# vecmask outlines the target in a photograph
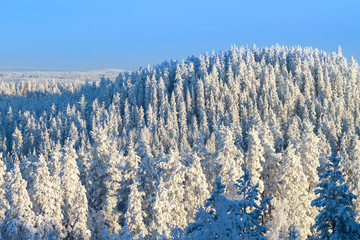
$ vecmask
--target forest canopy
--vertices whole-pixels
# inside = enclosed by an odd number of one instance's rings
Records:
[[[217,179],[221,178],[226,187],[223,196],[232,201],[241,200],[236,185],[247,169],[254,185],[258,184],[258,190],[262,199],[273,197],[262,219],[268,230],[265,236],[270,239],[284,238],[295,225],[302,238],[315,237],[317,233],[313,227],[319,209],[310,205],[316,197],[315,190],[320,182],[319,175],[324,174],[329,156],[336,153],[342,160],[340,164],[351,192],[359,196],[360,176],[360,71],[358,63],[352,58],[346,60],[339,47],[337,52],[327,53],[317,49],[276,46],[258,48],[232,47],[229,51],[190,57],[182,61],[166,61],[158,65],[131,72],[120,72],[117,78],[80,81],[0,81],[0,236],[10,239],[27,238],[57,239],[70,238],[80,239],[139,238],[151,239],[163,237],[170,238],[175,226],[183,231],[195,220],[195,214],[215,189]],[[360,212],[360,200],[353,199],[356,221]]]

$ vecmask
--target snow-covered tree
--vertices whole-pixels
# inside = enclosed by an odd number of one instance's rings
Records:
[[[200,207],[196,215],[194,223],[190,223],[187,229],[187,238],[190,239],[267,239],[265,236],[267,230],[266,226],[262,224],[264,210],[265,212],[272,197],[261,200],[258,205],[259,197],[258,184],[252,185],[249,172],[245,169],[245,173],[238,181],[237,188],[238,186],[238,194],[242,200],[228,200],[225,196],[221,196],[226,186],[221,183],[221,179],[216,181],[216,187],[210,198],[206,202],[204,207]]]
[[[206,199],[208,199],[210,195],[208,183],[206,181],[206,177],[201,166],[201,160],[196,153],[191,153],[189,157],[190,157],[191,165],[186,169],[185,176],[185,183],[184,202],[185,210],[187,213],[186,219],[187,223],[194,220],[195,215],[197,207],[203,205]]]
[[[276,235],[285,234],[284,230],[289,228],[294,224],[299,227],[302,239],[312,235],[311,227],[314,223],[314,219],[311,214],[312,209],[308,210],[312,200],[309,196],[308,191],[309,185],[306,176],[303,171],[303,168],[301,164],[301,158],[297,155],[293,146],[289,145],[281,160],[281,164],[279,180],[276,192],[273,193],[277,203],[287,203],[287,209],[284,216],[279,216],[282,220],[273,218],[268,225],[272,227],[278,225],[278,221],[283,223],[286,225],[274,227],[273,229],[283,230]],[[273,206],[272,212],[279,211],[274,207],[280,207],[279,212],[284,207],[278,204],[277,206]]]
[[[343,173],[346,174],[345,178],[346,180],[349,184],[349,190],[356,196],[360,196],[360,187],[359,189],[360,173],[359,171],[360,167],[360,141],[358,137],[354,136],[351,142],[348,146],[347,149],[349,153],[347,157],[340,162],[342,163],[340,163],[343,167]],[[356,220],[359,220],[360,216],[359,217],[360,209],[360,198],[359,200],[358,198],[353,200],[353,207],[356,213]]]
[[[142,206],[144,201],[145,193],[138,190],[138,184],[135,180],[130,186],[130,193],[128,198],[127,209],[125,216],[125,225],[124,227],[129,229],[129,232],[133,234],[137,238],[143,238],[148,234],[148,230],[145,225],[144,222],[144,216],[145,212],[143,211]]]
[[[87,225],[88,219],[88,202],[86,196],[86,191],[80,180],[78,167],[76,161],[77,155],[74,146],[76,140],[77,132],[74,125],[72,125],[69,135],[69,137],[66,141],[63,151],[61,162],[62,162],[62,168],[60,173],[61,179],[61,189],[63,193],[63,206],[62,208],[64,217],[63,224],[66,229],[66,237],[78,239],[89,239],[91,235]]]
[[[2,238],[11,240],[24,239],[33,239],[36,237],[37,231],[34,227],[35,223],[35,215],[32,209],[32,203],[30,200],[28,193],[26,189],[27,183],[22,177],[20,171],[19,166],[15,165],[13,170],[6,175],[6,179],[7,185],[6,189],[7,191],[6,198],[8,202],[10,207],[5,213],[5,218],[2,224],[1,229],[1,234]]]
[[[160,163],[162,171],[156,196],[153,206],[153,216],[154,220],[153,224],[153,228],[158,233],[162,235],[170,236],[171,230],[171,225],[175,225],[181,227],[185,227],[187,223],[185,218],[186,214],[184,203],[184,197],[185,191],[184,187],[185,177],[185,169],[180,160],[179,153],[175,150],[171,150],[164,160],[164,161]]]
[[[221,179],[218,179],[215,184],[215,188],[210,198],[205,202],[204,206],[200,206],[195,216],[195,222],[189,224],[186,230],[187,238],[190,239],[231,239],[236,235],[233,232],[233,224],[237,222],[233,221],[234,214],[229,214],[230,202],[226,197],[222,195],[225,190],[225,185],[221,183]]]
[[[33,210],[36,216],[36,227],[39,233],[43,239],[48,239],[51,235],[55,238],[64,238],[64,228],[62,224],[63,216],[61,208],[62,204],[62,195],[58,195],[61,194],[59,182],[54,182],[50,175],[43,155],[40,155],[36,163],[36,170],[35,179],[32,185],[31,192],[31,196],[33,204]]]
[[[291,240],[297,240],[299,236],[298,232],[295,227],[295,225],[293,225],[290,229],[289,233],[288,231],[288,237],[287,235],[286,239]]]
[[[92,132],[95,143],[92,152],[92,160],[88,175],[88,181],[89,187],[88,191],[92,217],[93,225],[93,229],[97,239],[99,234],[106,226],[111,233],[117,232],[121,229],[120,222],[120,218],[122,215],[118,208],[120,196],[118,194],[121,187],[122,177],[121,172],[122,164],[124,164],[123,158],[111,139],[106,133],[107,129],[100,126]]]
[[[263,170],[263,166],[261,166],[265,163],[264,152],[264,151],[259,138],[258,136],[259,134],[256,129],[256,128],[253,127],[248,134],[247,145],[248,143],[248,149],[245,163],[246,167],[250,173],[251,175],[252,180],[255,184],[259,184],[259,190],[261,194],[264,190],[264,183],[262,179],[261,180],[261,175]]]
[[[313,227],[315,228],[318,233],[318,239],[360,239],[360,224],[355,221],[355,211],[352,209],[353,201],[357,197],[349,191],[349,187],[345,182],[344,175],[341,170],[339,164],[341,159],[333,155],[329,159],[329,161],[326,166],[327,171],[319,177],[321,181],[318,185],[318,187],[314,192],[319,196],[312,201],[312,206],[319,207],[319,214],[316,218],[316,222]]]
[[[249,172],[245,168],[244,175],[238,181],[237,187],[239,188],[238,194],[242,199],[234,202],[238,206],[239,210],[235,209],[235,214],[240,216],[241,220],[239,224],[241,226],[236,226],[236,227],[240,233],[240,237],[243,239],[266,239],[265,235],[267,230],[266,226],[262,224],[264,211],[266,211],[270,202],[273,197],[269,197],[261,200],[259,204],[257,203],[260,199],[259,184],[253,185],[251,181],[251,176]]]
[[[216,178],[221,178],[225,185],[227,185],[227,189],[225,191],[226,196],[231,199],[235,199],[237,195],[235,186],[236,182],[243,174],[242,168],[244,163],[243,155],[241,151],[235,146],[235,137],[233,133],[229,127],[222,126],[215,132],[216,140],[216,151],[212,154],[214,158],[210,159],[206,159],[204,171],[208,177],[208,181],[213,182]]]
[[[6,197],[6,184],[5,180],[6,168],[5,164],[3,160],[3,155],[4,154],[0,153],[0,224],[1,224],[5,217],[5,212],[9,207]]]
[[[300,156],[303,169],[305,175],[306,175],[309,186],[309,193],[312,194],[318,183],[318,176],[317,169],[320,167],[319,158],[320,155],[318,147],[320,139],[317,137],[313,131],[313,125],[309,121],[305,121],[303,127],[300,143],[299,141],[297,151]]]

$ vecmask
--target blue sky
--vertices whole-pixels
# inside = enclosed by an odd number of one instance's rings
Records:
[[[130,70],[135,70],[141,66],[154,65],[168,59],[183,59],[190,55],[198,55],[206,52],[227,50],[233,45],[239,46],[246,45],[251,46],[255,43],[258,47],[272,45],[276,43],[289,46],[295,45],[310,46],[330,52],[337,49],[338,44],[342,46],[343,54],[348,57],[353,56],[360,61],[360,1],[356,0],[302,0],[280,1],[258,0],[204,0],[181,1],[169,0],[165,1],[111,0],[32,0],[1,0],[0,5],[0,70],[90,70],[112,68]]]

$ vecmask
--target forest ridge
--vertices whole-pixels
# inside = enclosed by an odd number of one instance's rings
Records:
[[[310,203],[316,198],[315,190],[321,181],[319,175],[326,173],[328,160],[332,154],[341,157],[341,162],[332,158],[334,169],[338,163],[351,192],[360,197],[360,164],[360,67],[353,58],[345,59],[339,47],[336,52],[328,53],[317,49],[276,46],[261,48],[232,47],[229,51],[190,57],[182,61],[167,61],[155,66],[128,72],[120,72],[116,79],[83,79],[76,81],[55,80],[51,81],[0,81],[0,239],[158,239],[175,238],[176,232],[186,233],[195,219],[195,213],[214,196],[221,195],[229,201],[242,201],[238,192],[239,178],[245,184],[247,175],[256,187],[260,200],[272,197],[260,221],[268,227],[264,237],[271,239],[285,238],[294,225],[301,238],[318,237],[313,225],[320,209]],[[353,208],[358,222],[360,211],[360,200],[353,198]]]

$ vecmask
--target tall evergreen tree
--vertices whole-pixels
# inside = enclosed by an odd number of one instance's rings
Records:
[[[61,187],[63,194],[63,213],[64,215],[63,224],[66,229],[66,235],[68,238],[81,239],[90,239],[91,234],[87,226],[88,218],[88,203],[84,186],[80,182],[78,167],[76,161],[77,155],[74,146],[78,135],[74,124],[70,130],[68,139],[66,140],[61,161],[62,163],[62,168],[60,173],[61,179]]]
[[[308,209],[312,200],[308,194],[309,185],[306,176],[303,171],[300,157],[297,155],[293,146],[289,145],[282,157],[281,162],[277,191],[273,193],[275,198],[278,200],[273,203],[277,203],[272,211],[281,211],[283,208],[282,204],[287,204],[287,208],[284,216],[278,216],[283,219],[272,219],[272,223],[269,224],[273,226],[282,223],[285,225],[276,228],[282,230],[283,238],[286,230],[293,224],[299,227],[302,239],[306,237],[311,234],[311,227],[314,223],[314,219],[308,211],[313,211]],[[278,206],[278,209],[274,208]]]
[[[340,239],[344,240],[349,239],[360,239],[360,224],[355,221],[355,211],[352,209],[353,201],[357,197],[349,191],[349,187],[345,182],[344,175],[341,170],[339,164],[341,159],[333,155],[329,159],[329,161],[326,166],[327,171],[319,177],[321,181],[318,185],[318,187],[314,192],[319,196],[313,200],[311,205],[319,208],[319,214],[316,218],[316,222],[313,227],[315,228],[318,233],[318,239]]]
[[[153,215],[154,221],[152,225],[157,232],[162,235],[170,236],[171,225],[176,225],[180,227],[185,227],[186,223],[186,218],[183,217],[187,215],[186,214],[184,203],[184,195],[185,169],[180,160],[179,153],[175,150],[171,150],[167,157],[160,163],[162,171],[158,188],[156,195],[155,201],[153,205]]]
[[[209,198],[210,194],[209,190],[209,186],[206,180],[206,177],[201,166],[201,160],[195,152],[190,154],[189,158],[191,158],[191,165],[185,169],[185,183],[184,202],[185,210],[187,213],[186,221],[188,223],[194,219],[197,207],[203,205],[206,199]]]
[[[9,207],[6,197],[6,181],[5,183],[6,168],[5,164],[3,160],[2,153],[0,153],[0,224],[1,224],[5,217],[5,212]]]
[[[240,190],[237,192],[241,199],[242,200],[228,200],[225,196],[221,196],[226,186],[221,183],[221,179],[217,180],[215,190],[211,196],[206,202],[204,207],[200,207],[196,215],[194,223],[190,223],[187,229],[187,235],[188,239],[268,239],[265,236],[267,230],[266,226],[262,224],[264,211],[266,210],[272,197],[266,198],[262,200],[258,204],[259,198],[258,184],[252,185],[249,172],[245,169],[245,173],[238,181],[237,187]]]
[[[265,161],[264,155],[264,151],[259,138],[259,134],[256,128],[252,127],[248,134],[248,140],[247,138],[248,145],[248,149],[245,164],[251,175],[252,180],[255,184],[259,184],[259,190],[261,194],[264,190],[264,183],[262,179],[261,180],[261,176],[263,169],[263,165]]]
[[[2,224],[1,229],[1,234],[4,239],[15,240],[19,239],[23,240],[28,239],[34,239],[38,231],[34,228],[35,220],[35,215],[32,209],[32,203],[30,200],[28,193],[26,189],[27,183],[22,177],[20,171],[19,166],[15,165],[13,170],[7,174],[6,180],[7,184],[7,191],[6,198],[10,205],[10,209],[5,212],[5,218]]]
[[[59,190],[60,186],[58,182],[53,182],[48,170],[44,157],[40,155],[36,164],[36,170],[35,179],[30,190],[33,203],[33,210],[36,215],[36,226],[39,233],[43,239],[47,239],[51,236],[61,239],[65,237],[64,232],[64,228],[62,224],[63,216],[61,209],[62,203],[62,197],[60,189]]]

